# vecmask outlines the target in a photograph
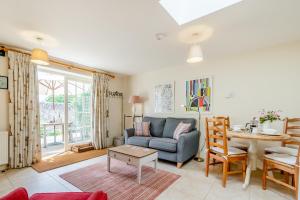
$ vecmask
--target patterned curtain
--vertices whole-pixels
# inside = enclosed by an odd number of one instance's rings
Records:
[[[93,144],[96,149],[102,149],[107,147],[107,143],[108,131],[107,127],[109,114],[108,103],[108,91],[109,83],[108,85],[110,78],[106,75],[97,73],[93,75],[93,81],[92,102],[92,126]]]
[[[9,123],[10,127],[9,136],[9,164],[10,168],[20,168],[30,166],[40,160],[41,156],[40,134],[39,115],[38,87],[37,72],[37,67],[29,61],[31,56],[20,53],[12,52],[8,51],[9,67],[8,71],[9,85]]]

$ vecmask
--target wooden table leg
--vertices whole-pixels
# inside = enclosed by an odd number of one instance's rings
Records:
[[[47,146],[47,138],[46,131],[46,127],[44,124],[44,136],[43,134],[44,143],[43,147],[46,148]]]
[[[142,165],[140,164],[138,164],[138,176],[137,174],[138,184],[142,183],[141,182],[141,173]]]
[[[62,124],[62,140],[64,143],[64,136],[65,138],[64,131],[64,124]]]
[[[54,144],[56,144],[56,126],[54,124]]]
[[[110,164],[111,160],[110,156],[107,156],[107,168],[108,172],[112,172],[110,170]]]
[[[158,159],[155,159],[154,162],[154,166],[156,172],[157,170],[157,165]]]
[[[251,172],[257,169],[257,141],[255,140],[250,140],[250,145],[248,151],[248,165],[246,170],[246,174],[245,181],[243,185],[244,190],[246,188],[247,188],[250,182],[251,174]]]

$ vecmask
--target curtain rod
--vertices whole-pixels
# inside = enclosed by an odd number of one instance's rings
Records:
[[[67,62],[58,61],[57,59],[53,59],[49,58],[49,62],[52,64],[61,66],[68,69],[74,69],[88,72],[93,73],[97,73],[104,74],[112,78],[115,78],[115,76],[110,74],[106,72],[91,68],[92,67],[82,66],[77,65],[66,63]],[[32,54],[25,50],[13,48],[2,46],[0,46],[0,50],[4,50],[6,52],[11,51],[19,53],[23,53],[24,54],[32,56],[30,55]]]

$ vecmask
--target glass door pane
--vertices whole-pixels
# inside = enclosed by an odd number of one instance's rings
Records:
[[[42,156],[45,157],[59,153],[64,152],[64,131],[65,107],[64,100],[65,96],[64,85],[64,76],[63,76],[46,71],[38,71],[39,89],[40,118],[40,128],[41,138],[42,152]]]
[[[68,144],[91,142],[91,83],[79,80],[75,80],[69,79],[67,87],[68,93],[68,103],[67,101],[68,107]]]

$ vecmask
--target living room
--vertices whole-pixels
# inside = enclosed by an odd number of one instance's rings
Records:
[[[12,0],[1,3],[0,62],[0,114],[0,170],[0,199],[58,199],[62,198],[77,199],[232,199],[299,199],[299,147],[300,111],[299,79],[300,51],[299,0],[282,1],[228,0],[222,2],[199,0],[115,1],[46,1],[42,2],[31,0],[22,2]]]

